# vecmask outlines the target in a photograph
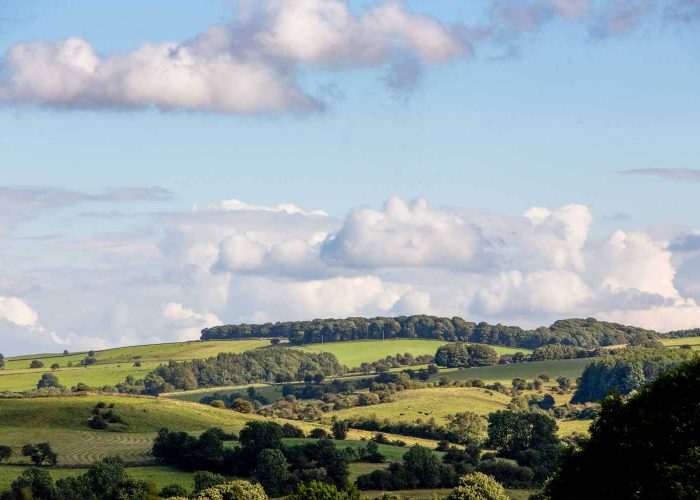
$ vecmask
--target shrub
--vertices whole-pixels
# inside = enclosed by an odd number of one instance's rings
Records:
[[[188,497],[188,491],[182,486],[178,484],[171,484],[165,486],[160,490],[159,495],[161,498],[182,497]]]
[[[504,488],[493,478],[485,474],[479,472],[475,472],[460,478],[458,486],[448,495],[447,500],[509,500]]]
[[[215,400],[213,400],[210,404],[210,406],[221,409],[226,407],[226,406],[225,402],[219,399]]]
[[[286,500],[360,500],[360,496],[359,492],[353,489],[346,491],[341,491],[334,485],[317,481],[312,481],[307,484],[300,484],[295,492],[288,496]]]
[[[55,374],[51,373],[44,373],[41,377],[37,384],[37,389],[48,388],[62,388],[63,386],[59,382],[58,378]]]
[[[44,367],[44,363],[36,359],[35,359],[31,361],[29,367],[35,369]]]
[[[253,484],[247,481],[241,480],[237,480],[228,482],[200,491],[190,498],[194,500],[269,500],[262,486],[258,484]]]

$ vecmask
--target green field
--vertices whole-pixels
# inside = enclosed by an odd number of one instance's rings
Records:
[[[359,416],[370,416],[375,415],[381,419],[388,418],[393,421],[413,421],[419,418],[423,420],[434,418],[438,423],[442,423],[446,415],[468,410],[483,415],[505,408],[509,401],[510,397],[500,393],[477,388],[447,387],[408,390],[399,392],[394,395],[396,401],[369,406],[351,408],[329,413],[327,417],[336,416],[341,419]]]
[[[181,391],[161,394],[160,397],[170,398],[184,401],[199,402],[203,397],[210,396],[217,394],[228,396],[233,393],[239,393],[245,396],[246,392],[249,387],[254,387],[258,393],[265,397],[271,402],[276,401],[282,397],[282,384],[249,384],[241,386],[230,386],[198,389],[187,391]]]
[[[113,385],[123,381],[128,374],[140,379],[159,365],[170,360],[183,360],[207,358],[222,352],[231,352],[238,353],[268,345],[268,340],[257,340],[215,341],[199,341],[135,346],[96,351],[95,356],[97,363],[84,367],[76,365],[87,356],[87,352],[73,353],[65,356],[58,354],[44,354],[6,358],[5,369],[0,370],[0,391],[22,391],[34,388],[43,373],[49,372],[52,364],[59,364],[60,368],[55,373],[62,385],[69,387],[81,382],[97,387],[105,385]],[[29,369],[29,364],[32,359],[37,359],[44,363],[44,369]],[[134,367],[135,362],[139,362],[142,366]],[[66,367],[69,362],[76,366]]]
[[[580,359],[556,360],[498,365],[461,369],[441,369],[439,373],[432,377],[435,381],[444,375],[451,380],[481,379],[487,382],[500,382],[509,384],[515,378],[523,378],[527,380],[532,380],[540,374],[546,373],[554,378],[563,376],[575,379],[580,377],[585,367],[597,358],[584,358]]]
[[[59,455],[59,465],[74,465],[89,464],[108,455],[117,455],[129,462],[146,462],[150,460],[149,451],[156,431],[164,426],[170,429],[197,433],[214,426],[222,427],[228,431],[238,431],[250,420],[267,420],[266,417],[250,414],[243,414],[200,404],[161,398],[118,396],[96,396],[92,395],[33,398],[0,399],[0,443],[16,448],[13,462],[24,460],[18,453],[23,444],[48,441]],[[100,401],[115,405],[113,411],[128,424],[127,432],[93,431],[87,425],[91,410]],[[428,440],[390,436],[390,439],[400,439],[410,444],[419,443],[433,448],[436,442]],[[318,423],[290,421],[307,432],[314,428],[326,426]],[[348,436],[352,439],[370,438],[374,433],[363,431],[351,430]],[[271,419],[280,423],[289,422],[282,419]]]
[[[428,354],[434,355],[438,347],[445,345],[447,341],[424,339],[391,339],[387,340],[368,340],[341,342],[335,342],[320,344],[310,344],[303,346],[304,350],[329,352],[335,354],[341,364],[351,367],[358,367],[361,363],[377,361],[391,355],[410,353],[415,356]],[[493,346],[499,354],[511,354],[519,351],[526,353],[532,352],[526,349],[519,349],[497,346]]]
[[[181,485],[191,491],[194,486],[191,473],[180,471],[174,468],[166,466],[144,466],[142,467],[128,467],[128,473],[137,479],[155,483],[158,489],[170,484],[176,483]],[[9,489],[11,482],[19,476],[26,467],[21,466],[3,465],[0,468],[0,492]],[[54,480],[83,474],[88,469],[84,468],[50,468],[49,471]]]
[[[697,337],[691,337],[671,339],[666,339],[660,340],[664,345],[670,347],[678,347],[682,345],[689,345],[694,350],[700,350],[700,337],[696,336]]]

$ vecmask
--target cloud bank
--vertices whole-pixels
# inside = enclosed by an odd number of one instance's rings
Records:
[[[84,109],[140,110],[145,109],[203,111],[238,115],[318,112],[327,105],[299,82],[305,73],[321,70],[334,73],[350,69],[372,69],[384,72],[383,80],[393,93],[409,92],[418,86],[424,67],[444,64],[473,56],[476,45],[516,54],[520,38],[537,33],[554,21],[582,26],[590,37],[601,38],[629,33],[643,26],[673,23],[687,25],[700,21],[700,9],[694,0],[492,0],[484,3],[483,13],[468,23],[449,24],[430,15],[414,12],[403,1],[387,0],[355,13],[346,0],[266,0],[258,2],[244,2],[231,23],[212,26],[188,40],[143,44],[134,49],[105,55],[81,36],[71,36],[59,41],[31,40],[10,46],[0,67],[0,102],[61,110]]]
[[[601,238],[590,236],[595,222],[587,206],[572,204],[557,208],[531,207],[519,215],[482,213],[461,207],[433,207],[426,199],[406,200],[391,198],[380,208],[357,207],[341,219],[289,204],[267,207],[231,199],[185,211],[145,213],[134,222],[138,227],[110,230],[108,217],[99,232],[81,237],[60,235],[52,240],[0,237],[0,257],[6,264],[0,272],[0,337],[4,353],[86,348],[198,338],[199,329],[225,322],[256,322],[364,315],[433,314],[532,326],[543,325],[561,317],[595,317],[664,330],[700,326],[700,248],[697,231],[617,230]],[[14,210],[36,203],[31,196],[15,199]],[[64,256],[64,261],[42,260],[57,253]],[[21,258],[27,252],[37,258],[30,263]]]

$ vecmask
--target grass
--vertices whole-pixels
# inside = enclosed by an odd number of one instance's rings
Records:
[[[509,384],[515,378],[523,378],[527,380],[532,380],[540,374],[547,373],[553,378],[563,376],[575,379],[580,377],[585,367],[597,358],[585,358],[581,359],[556,360],[498,365],[461,369],[441,369],[439,373],[432,377],[435,381],[444,375],[451,380],[481,379],[490,383],[498,381]]]
[[[180,471],[174,468],[166,466],[146,466],[144,467],[130,467],[127,469],[129,474],[137,479],[155,483],[159,489],[167,485],[175,483],[179,484],[189,490],[192,490],[194,486],[191,473]],[[22,472],[27,467],[21,466],[8,466],[4,465],[0,467],[0,492],[9,489],[11,484]],[[56,480],[67,477],[77,476],[86,472],[87,468],[50,468],[49,471],[53,479]]]
[[[368,340],[326,343],[322,344],[309,344],[303,347],[304,350],[330,352],[336,355],[340,363],[352,367],[357,367],[364,362],[373,362],[391,355],[410,353],[415,356],[428,354],[434,355],[438,347],[449,343],[441,340],[421,339],[390,339],[388,340]],[[526,349],[517,349],[497,346],[493,346],[499,354],[510,354],[520,351],[525,353],[532,352]]]
[[[268,340],[228,340],[182,342],[124,347],[95,352],[96,363],[83,368],[76,365],[87,356],[87,352],[73,353],[65,356],[58,354],[43,354],[14,357],[5,359],[5,369],[0,371],[0,391],[19,391],[28,390],[36,387],[37,382],[43,373],[49,372],[52,364],[59,364],[60,368],[54,372],[64,386],[73,386],[80,382],[97,387],[122,383],[128,374],[140,379],[160,364],[172,360],[200,359],[214,356],[222,352],[238,353],[268,345]],[[39,359],[46,366],[41,369],[30,369],[29,364],[32,359]],[[140,368],[133,365],[137,362],[141,363]],[[69,362],[77,366],[68,367]]]
[[[336,416],[340,419],[361,416],[368,417],[374,415],[381,419],[387,418],[393,421],[413,421],[419,418],[423,420],[433,418],[439,423],[443,422],[446,415],[468,410],[484,415],[504,408],[510,400],[510,396],[477,388],[449,387],[439,387],[402,391],[395,394],[396,400],[392,402],[369,406],[351,408],[325,414],[327,417]]]
[[[694,350],[700,350],[700,335],[695,337],[691,337],[670,339],[666,339],[660,340],[664,345],[668,347],[676,348],[682,345],[689,345]]]
[[[157,430],[164,427],[174,430],[197,433],[214,426],[237,432],[250,420],[271,420],[261,416],[237,413],[233,411],[184,401],[128,396],[66,396],[35,398],[0,399],[0,443],[12,446],[16,452],[13,461],[23,459],[18,452],[25,443],[49,442],[59,455],[59,465],[89,464],[108,455],[117,455],[128,462],[146,462],[150,460],[149,451]],[[114,404],[114,412],[128,424],[127,432],[93,431],[87,425],[91,410],[100,401]],[[289,422],[301,428],[306,432],[318,427],[328,428],[322,424],[278,419],[270,419],[279,423]],[[409,444],[418,443],[434,448],[437,443],[429,440],[388,435],[391,440],[401,439]],[[370,438],[374,434],[366,431],[350,430],[349,439]]]
[[[249,384],[241,386],[228,386],[212,388],[205,388],[186,391],[181,391],[161,394],[160,397],[170,398],[185,401],[198,402],[203,398],[207,396],[212,396],[216,394],[228,396],[233,393],[239,393],[245,396],[248,388],[252,386],[255,387],[257,393],[262,395],[267,398],[270,402],[274,402],[282,398],[282,384]]]
[[[379,444],[378,447],[379,451],[385,458],[386,462],[401,461],[406,452],[408,452],[409,448],[408,446],[402,447],[385,444]],[[347,439],[345,440],[334,440],[336,447],[340,449],[349,448],[356,450],[366,445],[367,441]],[[316,442],[316,440],[311,438],[290,438],[284,439],[284,443],[289,446],[301,445]],[[434,453],[441,459],[445,452],[439,452],[435,451]]]

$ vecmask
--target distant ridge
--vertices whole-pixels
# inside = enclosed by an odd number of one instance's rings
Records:
[[[313,343],[374,339],[417,338],[475,342],[494,345],[532,349],[549,344],[569,345],[590,349],[621,344],[635,343],[669,337],[681,337],[697,335],[697,330],[674,331],[664,334],[651,330],[598,320],[594,318],[581,319],[575,318],[558,320],[548,327],[540,327],[529,331],[517,326],[470,322],[458,317],[449,318],[424,315],[364,318],[356,317],[341,319],[317,319],[309,321],[297,321],[257,324],[222,325],[202,330],[201,340],[226,339],[238,339],[260,337],[276,337],[287,338],[290,343],[298,345]]]

